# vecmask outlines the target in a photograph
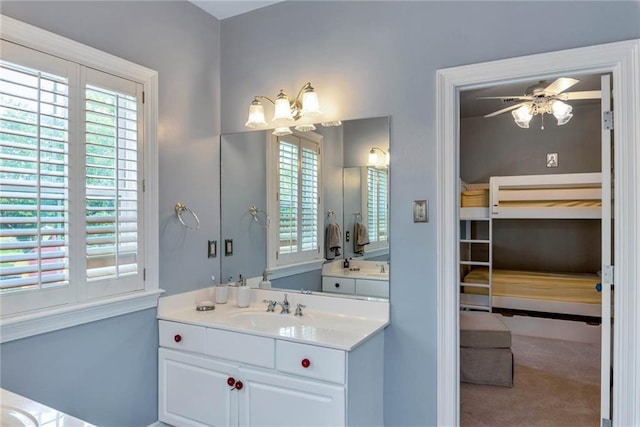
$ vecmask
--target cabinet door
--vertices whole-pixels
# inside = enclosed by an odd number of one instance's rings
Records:
[[[357,279],[355,284],[356,290],[356,294],[360,296],[368,296],[385,298],[389,298],[389,282],[380,280]]]
[[[241,426],[340,426],[346,425],[345,403],[345,387],[291,377],[283,374],[276,374],[240,368],[240,376],[244,383],[244,388],[238,393],[239,403],[239,420]]]
[[[237,424],[238,396],[238,390],[232,390],[227,381],[230,376],[238,380],[238,369],[236,365],[223,363],[195,355],[159,348],[159,420],[176,426],[228,426]]]
[[[351,278],[338,277],[330,276],[324,276],[322,279],[322,288],[323,292],[339,293],[344,294],[348,294],[352,295],[355,294],[355,280]]]

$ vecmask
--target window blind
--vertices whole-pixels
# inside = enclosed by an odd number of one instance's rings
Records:
[[[1,205],[0,228],[0,289],[2,293],[66,286],[69,278],[69,154],[69,83],[65,77],[0,60],[0,171]]]
[[[367,171],[368,176],[367,183],[367,221],[369,237],[370,242],[386,242],[388,239],[388,170],[369,167]]]

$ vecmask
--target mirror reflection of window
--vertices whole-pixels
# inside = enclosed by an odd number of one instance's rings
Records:
[[[276,230],[269,237],[277,240],[277,248],[276,261],[279,266],[292,264],[316,259],[322,256],[321,252],[323,233],[321,232],[320,201],[321,175],[320,170],[320,148],[321,138],[315,138],[310,134],[295,134],[277,137],[277,193],[276,197],[278,218]]]
[[[367,203],[363,210],[366,214],[366,221],[369,239],[369,244],[365,250],[368,251],[388,247],[388,169],[384,168],[366,167],[367,178],[362,182],[366,182],[366,197],[362,198]]]

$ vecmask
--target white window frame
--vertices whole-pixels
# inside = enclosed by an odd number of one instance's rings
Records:
[[[278,176],[279,148],[279,138],[267,132],[267,178],[266,182],[267,206],[267,211],[272,220],[267,232],[267,270],[271,278],[275,279],[303,273],[319,269],[325,261],[323,256],[324,236],[322,184],[323,150],[322,146],[323,136],[313,132],[303,132],[293,131],[293,136],[317,143],[320,150],[318,172],[319,194],[320,200],[318,206],[318,241],[319,249],[313,257],[302,260],[293,260],[285,263],[278,259],[279,241],[279,207],[277,196],[279,189]]]
[[[385,169],[387,173],[387,193],[386,198],[387,206],[387,234],[389,228],[389,176],[388,169],[370,166],[365,166],[361,168],[361,199],[362,203],[361,207],[362,217],[362,221],[367,227],[367,231],[370,232],[368,212],[368,202],[369,196],[368,176],[370,168],[379,169]],[[364,246],[365,257],[371,257],[383,255],[389,251],[389,236],[387,235],[387,240],[381,241],[372,241],[369,234],[370,243]]]
[[[158,146],[157,142],[158,92],[158,76],[157,72],[50,32],[0,14],[0,38],[33,49],[70,61],[142,84],[144,93],[144,134],[142,160],[144,166],[143,175],[145,191],[141,195],[145,207],[143,225],[143,241],[144,249],[141,262],[145,269],[144,289],[111,297],[88,301],[83,301],[58,307],[19,314],[0,319],[0,342],[5,342],[145,309],[156,307],[159,294],[163,291],[159,289],[158,248]]]

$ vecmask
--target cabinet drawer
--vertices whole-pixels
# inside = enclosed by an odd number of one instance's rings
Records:
[[[269,368],[275,368],[275,348],[274,339],[216,329],[206,329],[206,354],[213,356],[262,367]]]
[[[345,351],[285,341],[276,341],[276,368],[280,371],[341,384],[345,384],[346,360]]]
[[[360,296],[368,296],[385,298],[389,298],[389,282],[380,280],[358,279],[356,281],[356,294]]]
[[[329,292],[347,294],[355,294],[355,280],[351,278],[336,277],[330,276],[326,276],[322,278],[322,286],[323,292]]]
[[[197,326],[167,321],[159,320],[159,345],[162,347],[178,349],[191,352],[204,353],[205,347],[205,328]]]

